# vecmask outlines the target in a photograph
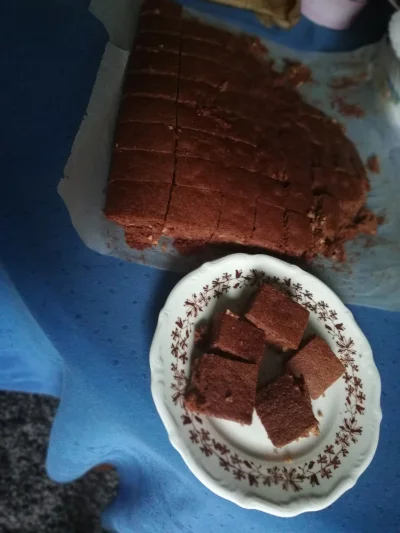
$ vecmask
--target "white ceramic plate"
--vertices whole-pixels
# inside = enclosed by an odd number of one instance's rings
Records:
[[[235,254],[204,265],[184,278],[172,291],[161,314],[151,348],[150,359],[153,397],[172,444],[179,452],[190,469],[209,489],[243,507],[256,509],[280,516],[293,516],[302,512],[319,510],[329,505],[354,484],[371,461],[377,447],[381,417],[380,398],[381,384],[369,344],[350,312],[327,286],[311,275],[292,265],[265,255]],[[194,346],[194,330],[197,323],[210,321],[216,311],[228,308],[238,311],[263,281],[276,283],[310,311],[308,331],[316,333],[325,339],[346,367],[346,375],[326,391],[325,396],[313,402],[314,412],[320,423],[320,435],[304,438],[279,450],[274,448],[255,412],[251,427],[204,416],[198,416],[184,410],[183,396],[190,371],[190,361]]]

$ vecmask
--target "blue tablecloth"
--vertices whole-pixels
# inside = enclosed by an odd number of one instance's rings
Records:
[[[383,384],[382,404],[384,416],[377,456],[355,487],[327,510],[285,520],[240,508],[213,495],[196,480],[170,445],[151,398],[148,353],[159,310],[180,276],[101,256],[87,249],[76,234],[56,188],[87,105],[108,36],[102,25],[87,10],[87,0],[69,1],[36,2],[34,10],[21,0],[0,8],[1,127],[0,168],[2,174],[0,244],[2,264],[0,274],[0,388],[60,395],[61,404],[52,432],[47,464],[50,476],[62,482],[74,479],[102,461],[117,465],[122,480],[118,498],[105,517],[105,524],[123,532],[173,532],[240,531],[306,532],[312,530],[360,532],[399,531],[398,495],[400,491],[400,429],[398,425],[400,353],[399,345],[400,315],[371,309],[352,307],[353,314],[371,342]],[[380,37],[385,19],[380,2],[372,2],[351,32],[336,32],[317,27],[304,19],[289,33],[268,30],[266,34],[289,45],[318,49],[349,49]]]

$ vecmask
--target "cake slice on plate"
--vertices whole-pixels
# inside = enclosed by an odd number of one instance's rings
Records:
[[[185,405],[188,410],[201,414],[233,421],[246,425],[251,425],[255,399],[258,369],[257,365],[232,360],[213,354],[205,354],[193,360],[190,381],[185,396]]]
[[[298,353],[291,358],[287,364],[287,370],[297,376],[302,376],[310,393],[311,399],[317,399],[335,382],[344,374],[345,370],[344,366],[332,351],[326,342],[318,336],[314,336],[308,342]]]
[[[284,350],[289,349],[297,349],[302,338],[308,322],[309,314],[308,310],[292,300],[289,296],[278,290],[269,284],[264,284],[259,291],[252,302],[249,310],[246,315],[247,320],[248,320],[264,332],[266,342]]]
[[[211,348],[228,354],[251,363],[259,364],[263,356],[265,347],[264,335],[262,331],[246,321],[240,319],[240,317],[228,310],[219,314],[214,321],[211,330]]]
[[[298,380],[289,374],[284,374],[274,381],[269,383],[257,392],[256,403],[256,411],[274,446],[278,448],[282,447],[302,437],[306,437],[311,433],[318,434],[318,422],[313,413],[310,397],[306,386],[302,379]]]

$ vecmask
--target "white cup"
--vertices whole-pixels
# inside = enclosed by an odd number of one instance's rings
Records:
[[[389,38],[394,51],[400,61],[400,11],[397,11],[392,17],[389,24]]]
[[[341,30],[348,28],[361,10],[366,6],[368,0],[302,0],[301,5],[302,14],[309,19],[318,24],[332,29]]]
[[[397,11],[392,17],[389,24],[389,35],[381,43],[379,60],[376,66],[376,73],[378,85],[382,99],[383,108],[390,122],[400,128],[400,11]]]

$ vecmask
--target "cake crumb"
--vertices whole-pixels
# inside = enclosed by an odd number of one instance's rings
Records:
[[[323,417],[324,416],[321,410],[319,409],[318,408],[317,414],[319,417]]]
[[[365,113],[363,109],[359,105],[347,103],[342,97],[335,96],[335,97],[331,99],[331,104],[332,108],[336,109],[343,115],[349,117],[360,118],[364,117]]]
[[[370,156],[367,161],[367,168],[372,172],[378,174],[380,173],[380,167],[379,160],[376,154],[374,154]]]
[[[362,72],[356,76],[350,77],[345,76],[333,78],[330,83],[330,87],[335,90],[343,90],[348,88],[357,86],[363,81],[367,78],[367,72]]]
[[[293,458],[289,455],[288,455],[284,458],[284,462],[288,464],[292,463],[293,462]]]
[[[298,61],[291,60],[286,58],[284,61],[285,66],[283,71],[285,77],[288,82],[297,87],[298,87],[306,83],[313,83],[312,73],[311,69],[306,65]]]
[[[196,346],[200,346],[200,347],[206,344],[208,340],[208,327],[205,325],[200,325],[195,329],[194,338],[194,342]]]

